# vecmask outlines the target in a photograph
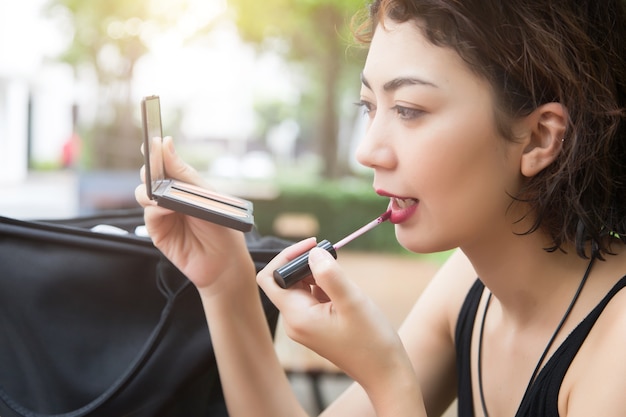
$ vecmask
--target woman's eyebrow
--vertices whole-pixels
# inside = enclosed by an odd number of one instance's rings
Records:
[[[415,77],[398,77],[389,81],[383,85],[383,90],[387,92],[394,91],[404,86],[409,85],[420,85],[429,86],[434,88],[438,88],[438,86],[431,82]],[[365,77],[363,73],[361,73],[360,77],[362,84],[366,87],[371,90],[371,87],[368,81]]]

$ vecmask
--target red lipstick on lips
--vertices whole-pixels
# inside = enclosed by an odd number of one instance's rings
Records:
[[[391,215],[390,221],[395,224],[400,224],[407,220],[414,214],[418,207],[418,203],[416,202],[403,208],[398,205],[396,201],[393,198],[390,203]]]
[[[398,224],[402,223],[410,218],[415,212],[419,204],[418,200],[411,198],[405,198],[394,195],[387,192],[383,190],[376,190],[377,194],[390,198],[390,202],[388,208],[391,212],[390,221],[394,224]],[[406,201],[409,200],[413,202],[407,205],[399,206],[398,200]]]

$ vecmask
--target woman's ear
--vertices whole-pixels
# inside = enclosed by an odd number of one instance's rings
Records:
[[[568,116],[565,107],[559,103],[548,103],[540,106],[523,120],[524,130],[523,140],[525,144],[521,158],[521,173],[526,177],[531,177],[536,175],[548,166],[555,160],[562,148],[565,133],[567,128]]]

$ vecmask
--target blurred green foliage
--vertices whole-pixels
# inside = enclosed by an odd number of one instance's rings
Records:
[[[280,236],[275,227],[276,220],[284,214],[310,215],[316,220],[319,227],[314,234],[318,241],[326,239],[333,243],[337,242],[376,218],[386,211],[389,200],[374,193],[370,182],[356,179],[345,181],[328,181],[303,183],[299,185],[295,182],[282,185],[280,194],[276,199],[253,200],[254,206],[255,225],[262,235],[276,235],[292,240],[310,237],[310,235],[299,235]],[[347,244],[341,251],[363,251],[398,254],[439,264],[443,264],[454,250],[425,254],[418,254],[408,251],[399,244],[395,237],[394,224],[385,222]]]
[[[317,222],[319,228],[316,234],[319,240],[326,239],[334,243],[376,218],[386,211],[388,200],[377,195],[373,192],[371,186],[362,182],[349,182],[325,181],[325,182],[283,186],[278,197],[270,200],[254,200],[255,225],[262,235],[276,235],[275,222],[281,215],[290,214],[304,214],[312,216]],[[346,247],[352,250],[372,250],[398,253],[407,252],[397,243],[392,224],[386,222],[349,243]],[[293,239],[309,237],[296,235],[287,237]]]
[[[234,18],[243,39],[254,43],[262,50],[270,49],[281,54],[286,60],[299,64],[306,77],[301,86],[303,97],[295,116],[302,127],[302,137],[310,143],[321,157],[324,165],[320,172],[327,178],[338,178],[349,173],[348,156],[340,150],[349,148],[340,143],[350,137],[340,137],[340,130],[349,136],[351,132],[345,126],[353,126],[357,113],[351,103],[357,99],[360,86],[359,75],[365,56],[365,49],[355,45],[351,33],[351,21],[353,16],[366,5],[365,0],[230,0],[229,4],[233,7],[235,14]]]
[[[264,129],[280,122],[281,112],[287,118],[294,118],[301,124],[301,139],[320,155],[326,167],[320,170],[327,177],[336,178],[348,173],[346,146],[342,146],[341,140],[349,140],[349,132],[339,139],[340,129],[345,133],[353,125],[357,112],[351,104],[358,96],[359,80],[358,75],[366,52],[361,48],[353,47],[350,31],[350,21],[355,12],[365,6],[365,0],[205,0],[224,7],[224,13],[209,18],[187,35],[187,42],[199,41],[224,18],[233,18],[243,39],[257,45],[261,52],[271,50],[294,64],[293,69],[303,77],[299,86],[302,92],[300,103],[287,109],[278,102],[259,103],[260,116],[268,119]],[[136,139],[141,135],[134,116],[138,104],[132,101],[131,83],[136,62],[148,52],[150,34],[174,27],[197,6],[198,0],[148,0],[136,1],[118,0],[96,1],[70,0],[49,0],[48,8],[54,16],[61,14],[68,17],[60,23],[73,34],[71,43],[59,58],[73,66],[76,74],[84,73],[85,69],[95,74],[99,87],[98,119],[93,126],[78,126],[91,156],[87,158],[96,169],[124,169],[137,166],[140,161],[136,151]]]
[[[76,78],[96,76],[97,118],[90,126],[80,125],[76,127],[82,138],[84,159],[83,164],[89,169],[122,169],[135,168],[141,165],[142,159],[137,150],[141,131],[135,118],[140,103],[133,101],[132,81],[137,61],[148,52],[150,35],[174,26],[191,7],[192,0],[179,0],[175,2],[113,0],[99,1],[67,0],[49,0],[45,7],[49,16],[58,20],[65,31],[71,32],[71,41],[57,59],[72,66]],[[190,39],[210,32],[216,21],[212,20],[196,28]]]

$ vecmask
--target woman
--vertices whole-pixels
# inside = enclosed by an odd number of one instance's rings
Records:
[[[315,283],[300,283],[286,291],[275,284],[271,271],[315,245],[315,239],[307,239],[283,251],[257,277],[257,282],[282,312],[288,335],[335,363],[357,382],[322,414],[326,416],[439,416],[458,395],[460,416],[626,416],[626,361],[621,360],[626,344],[626,254],[626,200],[625,61],[626,19],[622,0],[500,0],[376,0],[370,7],[370,19],[359,27],[358,38],[370,44],[362,78],[361,103],[368,118],[368,130],[358,150],[358,160],[375,171],[374,190],[389,200],[398,241],[410,251],[429,252],[459,248],[431,281],[397,334],[327,252],[314,248],[309,257]],[[155,244],[195,283],[202,297],[230,413],[234,416],[304,416],[276,357],[259,302],[253,269],[242,234],[156,207],[139,186],[136,197],[145,207],[145,220]],[[165,157],[170,176],[199,183],[198,175],[176,156],[168,138]]]

